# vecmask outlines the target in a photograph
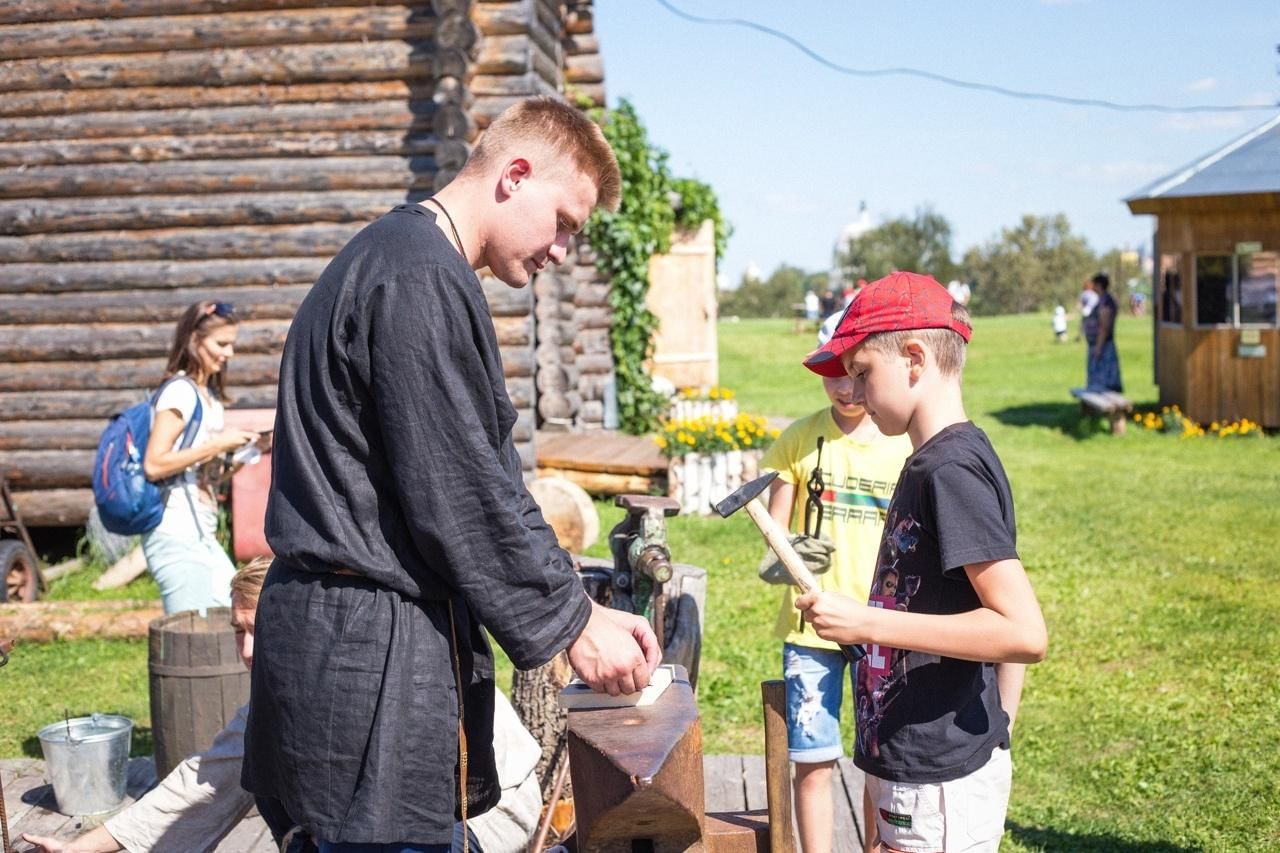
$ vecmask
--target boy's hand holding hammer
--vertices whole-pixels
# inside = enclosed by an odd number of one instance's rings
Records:
[[[843,645],[866,643],[870,640],[866,632],[868,620],[864,618],[872,609],[839,592],[814,590],[806,593],[796,599],[795,606],[800,611],[804,620],[812,625],[819,637]]]

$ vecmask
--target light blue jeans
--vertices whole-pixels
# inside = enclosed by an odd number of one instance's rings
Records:
[[[840,730],[840,715],[843,693],[843,674],[848,668],[851,688],[855,671],[840,651],[814,648],[791,644],[783,644],[783,673],[785,682],[789,756],[795,763],[821,763],[840,759],[844,754]]]
[[[169,534],[158,528],[142,536],[142,546],[148,569],[160,590],[165,615],[185,610],[198,610],[203,616],[209,607],[230,607],[230,582],[235,573],[235,567],[215,538],[207,535],[202,538]]]

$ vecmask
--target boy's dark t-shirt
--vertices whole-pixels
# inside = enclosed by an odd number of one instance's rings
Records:
[[[985,433],[970,422],[949,426],[921,446],[906,462],[890,505],[868,605],[918,613],[955,614],[979,608],[981,603],[964,570],[965,565],[1017,557],[1013,501],[1006,474]],[[1001,708],[993,665],[873,645],[858,665],[856,684],[857,719],[855,765],[880,778],[912,783],[933,783],[958,779],[984,766],[996,745],[1008,746],[1008,717]]]

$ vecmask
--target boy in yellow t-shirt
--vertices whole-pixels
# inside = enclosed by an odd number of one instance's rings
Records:
[[[864,600],[869,592],[887,509],[903,463],[913,448],[905,436],[884,437],[862,408],[852,402],[853,380],[847,376],[822,379],[831,405],[790,425],[766,453],[760,467],[780,472],[768,497],[770,515],[797,534],[815,534],[817,510],[811,507],[806,531],[806,504],[811,483],[822,508],[821,535],[834,545],[829,570],[817,575],[820,588]],[[796,766],[794,782],[797,824],[803,853],[830,853],[833,845],[832,769],[844,754],[839,725],[846,660],[836,644],[823,640],[805,626],[793,604],[800,593],[793,585],[785,587],[775,633],[783,642],[783,669],[786,686],[789,754]],[[823,324],[818,336],[819,346],[825,345],[841,314],[836,314]],[[823,548],[810,541],[800,546],[802,554],[820,553]],[[820,485],[813,474],[820,470]]]

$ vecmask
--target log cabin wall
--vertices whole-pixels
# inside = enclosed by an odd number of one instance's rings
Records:
[[[538,402],[521,427],[562,429],[595,428],[603,425],[605,388],[612,382],[613,365],[608,333],[613,314],[608,304],[608,282],[596,271],[589,248],[580,240],[563,265],[538,275],[533,286],[534,310],[529,318],[531,347],[520,352],[522,362],[532,357],[537,375],[509,378],[509,382],[529,383],[528,398]],[[478,0],[472,14],[481,35],[481,44],[468,87],[473,97],[477,124],[482,128],[511,103],[526,96],[561,93],[603,107],[605,100],[602,63],[593,29],[592,4],[583,0],[563,4],[550,0]]]
[[[609,300],[611,282],[596,268],[594,255],[587,244],[580,242],[571,274],[575,282],[572,312],[577,333],[570,352],[562,351],[564,359],[572,358],[578,375],[577,384],[581,404],[576,420],[577,426],[584,429],[596,429],[606,426],[605,401],[614,384],[614,364],[610,339],[614,313]]]
[[[1158,214],[1157,256],[1176,255],[1181,284],[1182,325],[1165,324],[1156,316],[1157,376],[1162,404],[1178,404],[1187,415],[1198,422],[1229,421],[1245,417],[1270,428],[1280,427],[1280,328],[1256,328],[1257,337],[1267,352],[1263,358],[1242,358],[1237,355],[1242,329],[1197,327],[1195,319],[1195,257],[1199,254],[1232,254],[1239,242],[1258,241],[1266,251],[1280,251],[1280,194],[1256,194],[1252,196],[1200,197],[1160,201]]]
[[[10,480],[21,512],[35,526],[82,524],[91,502],[88,486],[93,450],[106,418],[140,398],[160,380],[175,320],[191,301],[212,297],[235,303],[243,318],[229,380],[236,407],[273,407],[280,352],[294,310],[327,262],[359,228],[403,199],[421,199],[456,175],[483,127],[518,97],[558,92],[564,55],[562,9],[545,0],[507,2],[338,0],[11,0],[0,7],[0,466]],[[535,403],[533,296],[486,281],[513,402],[520,414],[515,433],[527,471],[532,471]]]
[[[570,276],[573,285],[563,291],[562,322],[572,316],[575,333],[571,346],[561,345],[562,360],[571,365],[570,376],[576,383],[578,407],[574,419],[575,427],[582,429],[602,428],[605,424],[605,400],[614,382],[614,367],[610,337],[613,315],[609,300],[610,280],[597,269],[591,247],[580,240],[578,250],[571,258]],[[606,104],[603,64],[598,39],[594,33],[592,6],[590,0],[567,3],[563,40],[566,89],[572,95],[598,108]]]

